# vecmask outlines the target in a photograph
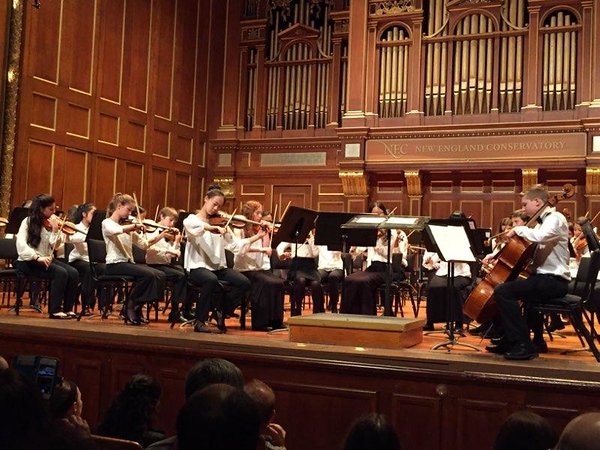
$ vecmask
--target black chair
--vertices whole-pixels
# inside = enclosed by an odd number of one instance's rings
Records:
[[[12,265],[13,261],[19,257],[16,248],[16,241],[13,239],[2,238],[0,241],[0,260],[4,260],[4,268],[0,272],[0,284],[2,291],[2,299],[0,307],[11,307],[10,298],[14,294],[16,299],[17,297],[19,281],[19,273]]]
[[[554,313],[562,314],[568,317],[576,333],[582,341],[585,340],[589,349],[593,354],[597,361],[600,362],[600,353],[595,341],[597,334],[592,325],[592,320],[588,308],[592,307],[594,289],[600,267],[600,250],[594,250],[589,259],[589,265],[584,266],[585,276],[585,286],[579,291],[575,285],[574,290],[580,294],[567,294],[566,296],[548,300],[541,303],[531,303],[527,305],[527,313],[549,314]],[[583,319],[587,322],[586,326]]]
[[[99,316],[103,319],[107,318],[112,311],[115,295],[118,295],[118,303],[122,303],[122,313],[130,297],[133,287],[135,279],[129,276],[113,275],[109,275],[101,274],[98,266],[106,263],[106,245],[103,240],[91,239],[87,239],[89,261],[91,273],[96,285],[96,290],[98,297],[98,305],[99,313],[88,317],[88,319]],[[83,310],[78,316],[77,321],[81,320]]]
[[[392,272],[392,278],[390,284],[390,295],[393,301],[394,313],[396,317],[399,310],[401,317],[404,317],[403,305],[407,297],[410,301],[416,318],[418,313],[417,304],[415,298],[417,291],[409,282],[410,278],[405,273],[405,269],[402,263],[402,254],[394,253],[391,260]],[[384,282],[378,289],[380,298],[384,298],[386,286]],[[401,279],[400,274],[406,275]]]

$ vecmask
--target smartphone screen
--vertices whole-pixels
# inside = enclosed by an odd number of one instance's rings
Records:
[[[37,372],[36,382],[44,398],[49,399],[52,394],[56,378],[58,366],[58,360],[44,357],[40,357]]]

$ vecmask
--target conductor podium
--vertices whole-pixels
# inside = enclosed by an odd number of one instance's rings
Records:
[[[320,313],[311,315],[291,317],[288,322],[290,341],[295,342],[382,348],[394,349],[411,347],[423,342],[423,335],[422,328],[425,323],[425,319],[388,317],[384,316],[367,316],[348,314],[332,314]]]

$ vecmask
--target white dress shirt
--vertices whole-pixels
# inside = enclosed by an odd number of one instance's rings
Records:
[[[314,236],[310,236],[304,243],[298,245],[296,254],[296,243],[292,243],[283,241],[277,246],[276,250],[278,255],[280,256],[284,253],[286,248],[290,246],[291,252],[291,257],[308,258],[312,258],[316,257],[318,253],[318,249],[314,244]]]
[[[81,260],[89,262],[89,257],[88,248],[86,240],[86,234],[89,230],[89,226],[87,226],[82,223],[78,223],[76,227],[85,233],[76,232],[72,235],[68,237],[68,241],[73,244],[73,249],[69,255],[69,263],[77,260]]]
[[[424,267],[430,270],[436,270],[435,275],[442,277],[448,277],[448,264],[446,261],[442,261],[436,252],[425,252],[423,256],[423,267]],[[471,278],[471,269],[469,263],[457,262],[454,265],[454,277],[461,276]]]
[[[264,270],[269,271],[271,267],[270,262],[270,257],[265,253],[262,250],[264,246],[261,238],[246,246],[244,245],[241,246],[242,251],[237,252],[234,257],[234,269],[241,272],[248,271],[253,271]],[[245,238],[243,229],[235,229],[234,233],[235,239],[241,241]]]
[[[146,251],[146,264],[154,264],[167,265],[171,264],[174,256],[173,253],[179,254],[180,250],[179,242],[178,244],[173,240],[167,240],[162,238],[148,247]],[[155,238],[163,231],[157,228],[154,232],[146,234],[148,241],[152,241]]]
[[[342,255],[341,251],[330,251],[326,245],[317,246],[318,256],[318,270],[332,271],[336,269],[343,270],[343,264]]]
[[[571,278],[569,267],[569,261],[570,255],[568,247],[568,224],[566,218],[552,207],[547,207],[540,216],[542,220],[542,224],[537,224],[535,228],[529,228],[525,226],[518,226],[513,229],[516,235],[524,238],[533,243],[537,243],[537,247],[534,255],[533,266],[536,274],[548,274],[555,275],[570,280]]]

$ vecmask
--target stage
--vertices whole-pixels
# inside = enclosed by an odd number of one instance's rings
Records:
[[[569,326],[564,330],[567,337],[548,342],[549,352],[532,361],[508,362],[501,356],[484,352],[486,341],[467,335],[459,340],[478,346],[481,352],[455,345],[450,351],[430,348],[447,337],[443,334],[424,335],[422,342],[410,348],[383,348],[290,342],[288,332],[267,333],[242,330],[234,319],[228,319],[228,334],[194,333],[191,327],[170,329],[164,316],[144,327],[125,326],[118,318],[83,320],[51,320],[35,311],[24,309],[18,317],[3,308],[0,312],[0,354],[8,359],[20,354],[38,354],[58,357],[61,362],[61,374],[79,384],[84,400],[84,415],[91,424],[95,424],[113,395],[133,373],[146,372],[158,377],[163,387],[160,415],[161,427],[169,433],[173,432],[176,413],[183,401],[183,380],[188,369],[198,360],[207,357],[222,357],[231,360],[241,368],[246,379],[258,378],[271,385],[277,394],[277,419],[288,431],[289,448],[339,448],[345,431],[354,418],[363,413],[377,411],[387,413],[395,423],[403,444],[410,448],[445,449],[490,447],[495,431],[506,415],[526,407],[546,416],[559,430],[580,411],[600,406],[600,366],[589,352],[561,356],[560,350],[579,347],[579,343]]]

